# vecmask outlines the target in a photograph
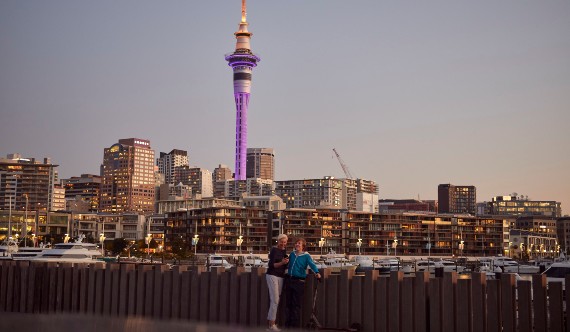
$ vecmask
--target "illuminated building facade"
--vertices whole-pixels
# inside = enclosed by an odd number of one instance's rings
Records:
[[[459,186],[448,184],[440,184],[438,187],[438,213],[464,213],[475,214],[477,209],[476,200],[476,190],[475,186]]]
[[[134,138],[128,139],[122,139],[117,143],[108,148],[104,148],[104,157],[101,169],[102,183],[100,195],[100,208],[101,212],[112,213],[134,212],[146,214],[154,212],[155,190],[154,163],[155,158],[154,152],[151,148],[149,140]]]
[[[554,201],[535,201],[514,195],[512,196],[499,196],[493,197],[492,201],[489,202],[491,214],[500,215],[538,215],[554,217],[561,217],[561,203]]]

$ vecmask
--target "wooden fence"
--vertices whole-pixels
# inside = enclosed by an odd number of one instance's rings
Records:
[[[171,270],[165,265],[109,264],[105,265],[33,263],[22,261],[0,261],[0,312],[35,313],[76,313],[118,317],[134,316],[157,319],[176,319],[254,327],[265,326],[268,303],[268,292],[263,268],[245,273],[242,267],[226,272],[221,267],[207,273],[202,267],[187,268],[177,265]],[[377,271],[367,271],[364,276],[357,276],[351,271],[344,271],[338,276],[325,270],[322,284],[311,277],[307,278],[302,321],[307,322],[310,315],[314,291],[318,291],[317,303],[318,319],[324,326],[344,328],[358,322],[364,331],[431,331],[435,332],[506,331],[570,331],[570,327],[566,323],[566,308],[568,300],[564,299],[562,283],[547,283],[543,275],[534,275],[532,281],[516,281],[514,274],[503,274],[499,280],[486,280],[485,274],[473,273],[470,279],[459,279],[455,272],[445,273],[443,278],[430,278],[427,272],[419,273],[414,277],[404,277],[403,272],[392,272],[390,277],[380,277]],[[284,316],[281,303],[278,321],[283,322]],[[566,283],[570,285],[570,276],[566,276]]]

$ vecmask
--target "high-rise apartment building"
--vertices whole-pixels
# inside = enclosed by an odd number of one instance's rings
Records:
[[[288,180],[284,181],[275,181],[275,194],[283,199],[288,208],[304,208],[327,207],[343,208],[343,187],[344,179],[337,179],[328,176],[321,179]]]
[[[158,167],[158,172],[164,175],[166,184],[175,184],[175,168],[183,166],[189,166],[189,162],[188,155],[187,151],[177,149],[173,149],[171,152],[167,153],[161,152],[159,157],[156,163]]]
[[[98,175],[87,174],[83,174],[79,177],[72,177],[68,179],[62,179],[62,184],[65,189],[65,196],[68,203],[68,210],[76,212],[97,212],[99,209],[99,197],[102,180],[102,177]],[[80,207],[85,205],[85,209],[81,208],[77,209],[73,207]]]
[[[216,168],[214,169],[213,176],[213,196],[218,198],[225,197],[227,193],[226,188],[226,181],[231,180],[232,178],[232,171],[228,166],[221,164]]]
[[[247,155],[246,178],[257,178],[273,180],[275,179],[275,165],[274,158],[275,160],[274,150],[271,148],[247,148]]]
[[[176,174],[175,178],[177,183],[181,183],[190,187],[193,195],[198,194],[204,197],[213,197],[213,193],[212,174],[209,170],[197,167],[182,166],[176,168]]]
[[[57,183],[57,165],[52,164],[49,158],[44,158],[43,162],[37,161],[33,158],[23,158],[18,154],[10,154],[5,158],[0,158],[0,209],[9,210],[9,209],[22,211],[26,210],[33,211],[41,211],[52,210],[54,185]]]
[[[518,195],[513,195],[509,196],[499,196],[493,197],[492,201],[489,204],[491,214],[500,215],[538,215],[554,217],[561,217],[561,203],[554,201],[534,201],[527,198],[516,196]]]
[[[151,148],[149,140],[134,138],[120,139],[118,143],[114,144],[110,147],[104,149],[104,157],[101,169],[102,183],[100,197],[100,212],[115,213],[133,212],[144,213],[151,213],[154,211],[155,189],[154,164],[154,152]]]
[[[438,213],[463,213],[476,214],[476,186],[459,186],[448,184],[440,184],[438,187]]]
[[[238,31],[234,33],[236,40],[235,52],[225,56],[228,65],[232,67],[233,71],[234,94],[236,109],[236,126],[235,161],[235,180],[246,180],[246,175],[247,124],[247,117],[251,88],[252,71],[261,58],[251,52],[250,40],[252,35],[248,30],[248,24],[246,18],[246,5],[244,0],[242,3],[242,16]]]

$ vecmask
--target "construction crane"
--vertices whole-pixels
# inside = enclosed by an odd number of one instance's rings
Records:
[[[333,148],[333,152],[334,152],[341,166],[346,177],[346,178],[351,179],[353,179],[353,177],[349,170],[347,165],[344,162],[335,148]]]

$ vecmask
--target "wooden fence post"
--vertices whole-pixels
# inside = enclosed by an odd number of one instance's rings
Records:
[[[535,332],[546,332],[548,323],[547,318],[547,295],[546,290],[547,284],[547,280],[545,275],[532,275],[533,289],[533,298],[534,320],[534,326]]]
[[[516,332],[516,282],[515,275],[511,273],[502,273],[500,281],[501,281],[501,314],[503,329],[504,332]]]
[[[441,330],[442,311],[441,304],[441,288],[442,278],[433,278],[435,279],[430,279],[428,288],[429,300],[429,323],[430,327],[429,331],[434,332],[440,332]]]
[[[456,294],[457,304],[457,308],[456,312],[457,316],[457,331],[468,332],[473,331],[473,320],[471,302],[472,304],[472,296],[471,292],[472,288],[471,283],[473,282],[469,279],[459,279],[457,285]]]
[[[487,332],[498,332],[502,331],[502,324],[500,306],[501,299],[500,298],[500,280],[489,280],[487,283]]]
[[[404,275],[402,271],[391,271],[389,279],[388,300],[388,325],[389,331],[394,332],[400,331],[401,325],[401,314],[402,310],[401,305],[401,288],[403,280]]]
[[[487,313],[486,312],[486,295],[487,291],[486,286],[487,285],[486,274],[478,272],[473,272],[471,275],[472,313],[472,317],[477,318],[473,320],[473,332],[485,332],[486,330]]]
[[[241,279],[246,269],[242,266],[238,267],[232,267],[230,271],[230,291],[229,304],[230,308],[228,318],[230,324],[238,324],[240,321],[240,317],[244,315],[241,311],[240,305],[241,305],[240,299],[241,289]]]
[[[455,294],[457,282],[457,272],[445,272],[443,278],[443,282],[441,290],[442,302],[441,306],[442,308],[442,332],[452,332],[456,331],[456,298]]]
[[[563,331],[564,325],[563,295],[563,288],[561,282],[550,282],[548,285],[549,311],[548,315],[550,318],[549,327],[549,331]]]
[[[518,332],[532,332],[533,330],[532,311],[531,307],[532,303],[532,297],[531,292],[532,282],[529,280],[519,280],[517,283],[518,301]]]
[[[414,322],[415,318],[414,305],[414,278],[408,277],[403,278],[401,292],[401,332],[414,332]]]
[[[364,317],[361,322],[362,329],[365,331],[374,331],[376,326],[375,307],[375,285],[379,276],[379,270],[369,270],[365,272],[365,275],[362,288],[362,316]]]
[[[414,299],[413,297],[414,305],[413,304],[414,312],[414,331],[419,332],[426,332],[428,329],[428,305],[429,303],[428,290],[430,274],[426,271],[421,272],[416,272],[414,280]]]

